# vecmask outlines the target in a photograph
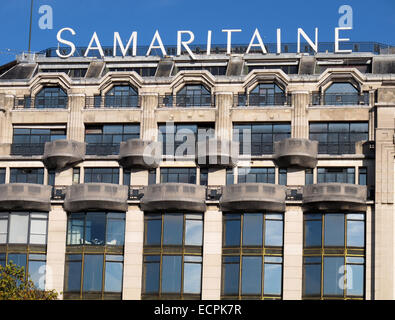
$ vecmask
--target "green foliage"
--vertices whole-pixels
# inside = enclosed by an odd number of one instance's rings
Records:
[[[0,266],[0,300],[56,300],[58,296],[57,292],[54,290],[46,291],[37,289],[34,284],[31,280],[26,278],[24,268],[16,265],[11,262],[5,266]]]

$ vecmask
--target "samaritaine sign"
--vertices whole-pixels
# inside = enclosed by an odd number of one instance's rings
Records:
[[[137,42],[138,34],[135,30],[130,36],[126,44],[124,44],[118,32],[114,32],[113,43],[113,56],[116,56],[118,47],[123,57],[126,56],[131,45],[132,47],[132,56],[136,56],[137,50]],[[196,58],[189,46],[195,39],[194,33],[189,30],[177,31],[177,55],[181,55],[182,47],[186,50],[193,60]],[[69,53],[63,54],[60,50],[56,50],[57,55],[62,58],[68,58],[74,55],[76,48],[75,44],[71,41],[62,38],[66,32],[70,33],[73,37],[77,33],[71,28],[67,27],[59,30],[57,34],[57,39],[59,43],[70,47]],[[314,41],[306,34],[302,28],[298,28],[297,33],[297,52],[300,53],[301,38],[303,37],[315,52],[318,53],[318,28],[315,28],[315,34]],[[268,53],[258,29],[255,29],[250,41],[246,54],[249,53],[252,47],[257,47],[261,49],[263,55]],[[151,54],[152,49],[160,49],[163,55],[166,56],[166,51],[158,30],[157,29],[147,50],[146,57]],[[96,32],[94,32],[84,55],[86,58],[92,50],[97,50],[102,58],[105,55],[98,36]],[[351,40],[346,38],[340,38],[340,31],[345,30],[351,30],[351,27],[338,27],[334,29],[335,48],[334,53],[348,53],[353,50],[339,50],[339,43]],[[232,45],[232,33],[242,32],[242,29],[224,29],[221,31],[227,34],[227,53],[230,54]],[[209,30],[207,36],[206,56],[211,54],[211,47],[212,31]],[[281,29],[277,29],[277,49],[276,53],[281,53]]]

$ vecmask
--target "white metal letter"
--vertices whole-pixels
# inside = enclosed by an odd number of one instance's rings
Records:
[[[74,30],[71,28],[63,28],[59,30],[57,34],[57,39],[58,43],[61,43],[70,46],[71,49],[69,54],[67,55],[62,55],[60,52],[59,47],[56,51],[58,57],[63,58],[67,58],[73,55],[76,49],[76,48],[73,42],[62,39],[62,37],[61,36],[64,31],[69,31],[73,36],[76,34]]]
[[[351,50],[340,50],[339,47],[339,42],[349,41],[351,39],[347,38],[339,38],[339,30],[350,30],[353,28],[349,27],[338,27],[336,28],[335,29],[335,53],[350,53],[353,51]]]
[[[211,54],[211,47],[212,31],[210,30],[208,31],[207,42],[207,47],[206,54],[209,55]]]
[[[156,31],[150,45],[148,50],[147,51],[146,56],[149,56],[151,52],[152,49],[160,48],[162,52],[163,56],[165,56],[167,55],[160,36],[158,30],[156,30]],[[158,46],[154,46],[155,41],[157,41],[159,45]]]
[[[133,41],[133,43],[132,56],[136,56],[137,50],[137,33],[135,30],[131,35],[125,48],[123,45],[123,43],[118,32],[114,32],[114,36],[113,53],[114,58],[116,55],[117,44],[119,44],[120,50],[121,48],[122,56],[125,57],[127,53],[127,51],[132,41]]]
[[[300,36],[302,35],[303,37],[317,54],[318,50],[318,28],[315,28],[315,43],[313,43],[303,30],[302,28],[298,28],[298,36],[297,49],[297,53],[300,53]]]
[[[267,51],[265,47],[259,32],[257,28],[256,28],[254,33],[249,44],[248,48],[246,52],[247,55],[252,47],[259,47],[261,48],[263,53],[266,54],[267,54]],[[256,37],[259,43],[260,44],[254,44],[255,39]]]
[[[189,44],[194,41],[194,33],[188,30],[183,30],[185,31],[178,31],[177,34],[177,56],[180,56],[181,54],[181,46],[183,46],[187,51],[190,56],[195,60],[196,58],[192,51],[190,49],[188,45]],[[184,33],[189,34],[190,38],[188,41],[182,41],[182,34]]]
[[[281,30],[279,27],[277,30],[277,54],[280,54],[281,52]]]
[[[239,29],[223,29],[222,32],[227,32],[227,54],[231,54],[231,36],[232,32],[240,32],[243,30]]]
[[[104,53],[101,45],[97,35],[95,31],[94,33],[89,44],[87,49],[84,55],[84,57],[87,57],[89,53],[89,51],[94,49],[99,51],[101,57],[104,57]],[[92,47],[93,41],[95,41],[96,45],[96,47]]]

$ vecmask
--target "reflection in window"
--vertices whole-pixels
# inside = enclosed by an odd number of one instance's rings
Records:
[[[365,235],[365,218],[363,213],[329,213],[327,214],[304,214],[304,262],[303,285],[303,297],[308,298],[329,298],[333,297],[342,298],[364,298]]]
[[[188,298],[189,295],[198,295],[200,298],[201,288],[202,254],[203,234],[203,223],[201,214],[163,213],[165,214],[145,214],[144,248],[143,298],[174,295],[178,297]]]
[[[289,123],[255,123],[253,124],[235,124],[233,128],[233,141],[239,142],[239,151],[241,155],[249,155],[258,156],[266,154],[273,154],[274,148],[274,142],[290,138],[291,134],[291,127]]]
[[[35,108],[40,108],[38,109],[47,108],[67,108],[68,100],[67,94],[66,93],[62,88],[58,87],[45,87],[36,95],[35,100]]]
[[[273,83],[266,84],[259,84],[250,92],[249,97],[248,106],[263,106],[284,105],[286,102],[286,97],[283,89],[282,89],[277,85]]]
[[[325,92],[324,97],[325,105],[357,105],[359,101],[359,93],[357,89],[350,83],[333,83]]]
[[[262,299],[267,298],[281,298],[282,292],[282,264],[283,260],[282,256],[283,236],[283,214],[257,213],[233,214],[224,214],[223,264],[222,269],[222,296],[235,298],[248,297],[253,297]]]
[[[44,182],[44,169],[42,168],[11,168],[10,171],[10,183],[26,183],[39,184],[43,184]]]
[[[107,92],[105,96],[105,102],[104,104],[106,108],[116,108],[135,107],[139,107],[138,95],[137,91],[132,87],[128,85],[117,85]],[[100,107],[100,105],[95,104],[96,107]]]
[[[125,213],[113,212],[88,212],[86,213],[70,213],[68,216],[67,241],[67,245],[110,245],[121,246],[124,244],[125,226]]]
[[[211,106],[211,92],[202,85],[185,85],[176,95],[176,107],[190,107]]]

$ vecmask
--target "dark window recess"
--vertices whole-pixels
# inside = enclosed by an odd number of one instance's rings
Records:
[[[51,73],[66,73],[69,77],[74,78],[81,78],[85,77],[87,70],[87,68],[73,68],[71,69],[40,69],[40,72]]]
[[[201,168],[200,171],[200,185],[207,186],[208,184],[208,169],[204,168]]]
[[[346,168],[332,167],[328,167],[326,168],[317,168],[317,182],[320,183],[344,183],[355,184],[355,168]]]
[[[174,76],[177,72],[185,70],[189,71],[190,70],[205,70],[209,71],[212,75],[216,76],[221,75],[226,75],[227,66],[190,66],[186,67],[176,67],[174,70],[173,74]]]
[[[26,183],[39,184],[43,184],[44,182],[44,169],[42,168],[11,168],[10,171],[10,183]]]
[[[137,90],[132,87],[128,85],[116,85],[111,90],[106,93],[104,101],[104,107],[108,108],[139,107],[139,99]],[[96,104],[101,100],[98,100],[98,96],[95,96],[94,99],[95,107],[100,107],[101,105]]]
[[[72,184],[79,184],[80,182],[80,168],[73,168],[73,177]]]
[[[319,142],[318,153],[323,154],[355,154],[355,143],[359,141],[367,141],[369,129],[368,126],[368,122],[318,122],[309,124],[309,136],[310,140],[315,140]]]
[[[279,69],[283,71],[287,74],[298,74],[298,65],[257,65],[255,66],[248,66],[248,73],[252,71],[253,70],[272,69]]]
[[[240,167],[239,169],[238,167],[238,183],[269,183],[274,184],[275,182],[275,168],[249,168],[251,167],[244,168]]]
[[[123,185],[130,186],[131,182],[131,170],[125,169],[123,169]]]
[[[156,184],[156,169],[151,169],[150,171],[149,169],[148,176],[148,183],[149,185]]]
[[[325,91],[324,96],[324,105],[355,105],[359,104],[359,94],[358,89],[354,87],[351,83],[334,83]]]
[[[66,92],[62,88],[58,87],[44,87],[35,97],[34,103],[34,107],[38,109],[49,108],[67,108],[68,104],[68,98]]]
[[[44,151],[45,142],[66,139],[66,129],[45,129],[23,128],[14,128],[13,133],[13,143],[11,146],[11,155],[22,155],[26,156],[35,155],[42,155]]]
[[[106,183],[119,184],[119,168],[84,168],[84,183]]]
[[[305,172],[305,183],[306,185],[310,184],[314,184],[313,175],[313,169],[306,169]]]
[[[234,183],[234,169],[226,169],[226,185],[233,185]]]
[[[48,170],[48,174],[47,179],[48,179],[47,184],[51,186],[55,186],[55,180],[56,174],[55,170]]]
[[[140,135],[140,125],[138,124],[127,125],[119,124],[110,124],[106,125],[86,125],[85,132],[85,140],[87,144],[86,151],[86,155],[115,155],[119,154],[120,142],[125,141],[131,139],[139,139]]]
[[[287,169],[285,168],[280,168],[279,171],[279,179],[278,183],[279,185],[283,185],[286,186],[287,184]]]
[[[367,168],[365,167],[359,167],[359,177],[358,182],[359,180],[359,185],[367,185]]]
[[[6,173],[6,169],[4,168],[0,168],[0,184],[5,184]]]
[[[154,67],[115,67],[107,69],[111,72],[111,71],[118,72],[130,72],[134,71],[143,77],[150,77],[155,76],[156,70],[158,68]]]
[[[263,83],[258,85],[248,94],[239,94],[237,97],[237,106],[255,106],[257,107],[266,106],[285,105],[287,101],[287,97],[285,94],[284,90],[274,83]]]
[[[196,184],[196,168],[161,168],[160,171],[161,179],[161,183],[183,183]]]
[[[193,107],[208,106],[208,107],[212,105],[212,97],[210,92],[207,88],[202,85],[185,85],[176,95],[176,107]]]
[[[245,155],[249,154],[255,156],[267,154],[272,154],[274,151],[274,142],[282,140],[291,137],[291,125],[288,123],[264,123],[244,124],[240,123],[238,124],[234,124],[233,129],[233,140],[239,142],[240,154]]]

